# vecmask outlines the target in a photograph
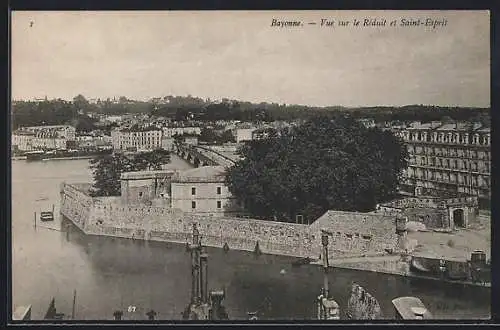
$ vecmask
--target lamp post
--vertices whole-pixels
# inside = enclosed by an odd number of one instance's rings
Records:
[[[322,260],[323,258],[324,279],[324,298],[328,298],[329,294],[328,272],[329,263],[328,258],[328,243],[329,245],[328,233],[324,230],[322,230],[322,236],[321,238],[323,250]]]

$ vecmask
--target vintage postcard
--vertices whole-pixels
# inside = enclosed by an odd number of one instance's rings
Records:
[[[477,320],[490,318],[491,252],[490,12],[484,11],[15,11],[11,12],[12,321],[45,320],[49,322],[120,320],[124,322],[197,320],[201,322],[224,320],[236,322],[371,320]]]

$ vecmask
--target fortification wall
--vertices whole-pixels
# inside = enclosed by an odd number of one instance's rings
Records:
[[[408,221],[418,222],[423,223],[426,227],[430,229],[441,228],[445,228],[449,226],[449,215],[447,210],[445,209],[418,208],[413,208],[405,211]]]
[[[437,208],[439,205],[439,200],[432,198],[426,198],[408,197],[410,198],[405,198],[385,203],[379,205],[380,208],[384,207],[391,208],[401,209],[414,208]]]
[[[316,258],[321,255],[321,229],[331,231],[330,250],[335,257],[367,256],[383,254],[386,248],[395,248],[397,244],[397,236],[395,232],[395,217],[382,214],[329,211],[311,225],[307,225],[231,217],[213,217],[204,215],[184,213],[180,210],[151,205],[127,205],[122,203],[118,197],[91,198],[74,185],[64,185],[62,197],[61,212],[87,234],[184,243],[192,240],[192,225],[196,222],[204,245],[221,248],[226,244],[232,249],[250,251],[254,251],[258,242],[261,253]]]
[[[224,218],[213,218],[193,215],[187,218],[185,225],[185,230],[190,233],[192,227],[192,223],[196,222],[204,243],[210,246],[223,247],[226,242],[230,249],[253,251],[258,241],[260,250],[264,253],[293,256],[302,257],[311,257],[310,250],[313,239],[309,233],[307,225],[291,224],[251,219],[233,218],[228,217]]]
[[[72,220],[75,225],[82,231],[86,232],[86,228],[85,228],[87,221],[93,208],[93,199],[84,192],[87,188],[81,185],[63,185],[62,190],[61,199],[62,197],[61,203],[60,212],[66,217]]]
[[[304,225],[228,217],[222,218],[188,214],[176,209],[142,205],[123,205],[118,198],[91,198],[71,185],[65,185],[63,191],[61,212],[87,234],[170,242],[184,243],[192,240],[192,225],[196,222],[204,245],[222,248],[226,243],[230,249],[253,251],[258,241],[260,250],[264,253],[302,257],[310,257],[312,242],[314,238],[309,235],[308,226]]]
[[[384,252],[388,248],[396,249],[398,236],[395,231],[395,217],[372,213],[364,213],[333,211],[329,211],[310,226],[309,231],[312,236],[320,237],[322,229],[331,233],[330,245],[331,247],[329,251],[336,257],[348,257],[368,255],[376,255]],[[313,238],[312,254],[318,257],[321,253],[321,245],[320,240]]]

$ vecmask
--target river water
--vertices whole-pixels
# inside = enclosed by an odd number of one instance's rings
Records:
[[[71,160],[28,162],[20,160],[12,163],[12,307],[32,304],[32,319],[42,319],[52,297],[56,299],[57,312],[71,314],[74,289],[76,293],[75,319],[94,320],[109,320],[117,308],[125,312],[124,319],[146,319],[145,313],[152,308],[156,311],[158,319],[181,319],[181,313],[190,299],[190,259],[184,245],[135,241],[124,239],[85,236],[73,226],[66,226],[67,219],[61,219],[58,212],[60,199],[59,188],[60,182],[91,182],[88,160]],[[247,319],[247,312],[258,312],[262,319],[312,319],[315,311],[314,300],[322,285],[322,271],[315,266],[291,267],[290,258],[266,255],[257,257],[250,253],[209,248],[209,289],[226,289],[225,305],[231,319]],[[490,312],[489,290],[418,280],[410,280],[396,276],[348,270],[334,269],[330,275],[330,290],[342,308],[346,306],[350,291],[350,285],[353,281],[361,285],[377,298],[386,317],[393,318],[392,299],[409,295],[419,297],[436,318],[455,319],[468,319],[489,318]],[[55,204],[56,222],[34,224],[34,212],[51,209]],[[190,168],[189,164],[173,155],[171,164],[178,168]]]

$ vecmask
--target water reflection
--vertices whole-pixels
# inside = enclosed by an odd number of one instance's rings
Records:
[[[102,286],[111,281],[115,282],[111,289],[116,295],[113,300],[119,305],[124,300],[132,301],[132,296],[136,305],[141,301],[150,308],[160,312],[159,317],[167,315],[180,319],[180,314],[176,315],[162,306],[176,306],[176,310],[181,310],[189,300],[190,288],[190,257],[183,244],[138,241],[127,239],[85,236],[74,227],[70,227],[72,241],[80,246],[88,256],[93,272],[99,275]],[[209,258],[209,288],[214,289],[226,289],[226,306],[232,318],[246,319],[248,312],[257,311],[261,319],[312,319],[315,314],[314,300],[321,287],[323,274],[319,268],[312,266],[292,267],[293,258],[277,256],[263,255],[256,257],[252,252],[229,251],[225,253],[222,249],[208,248]],[[378,299],[385,317],[393,319],[393,310],[391,300],[399,296],[414,295],[419,296],[437,318],[488,317],[488,290],[458,286],[420,280],[411,280],[396,276],[339,269],[335,269],[330,273],[331,292],[341,306],[346,306],[350,293],[350,286],[353,281],[363,286]],[[457,315],[458,310],[467,310],[467,314]],[[152,305],[152,301],[158,301],[161,305]],[[471,301],[481,302],[474,306]],[[116,308],[110,304],[108,310]],[[117,283],[124,284],[118,288]]]

